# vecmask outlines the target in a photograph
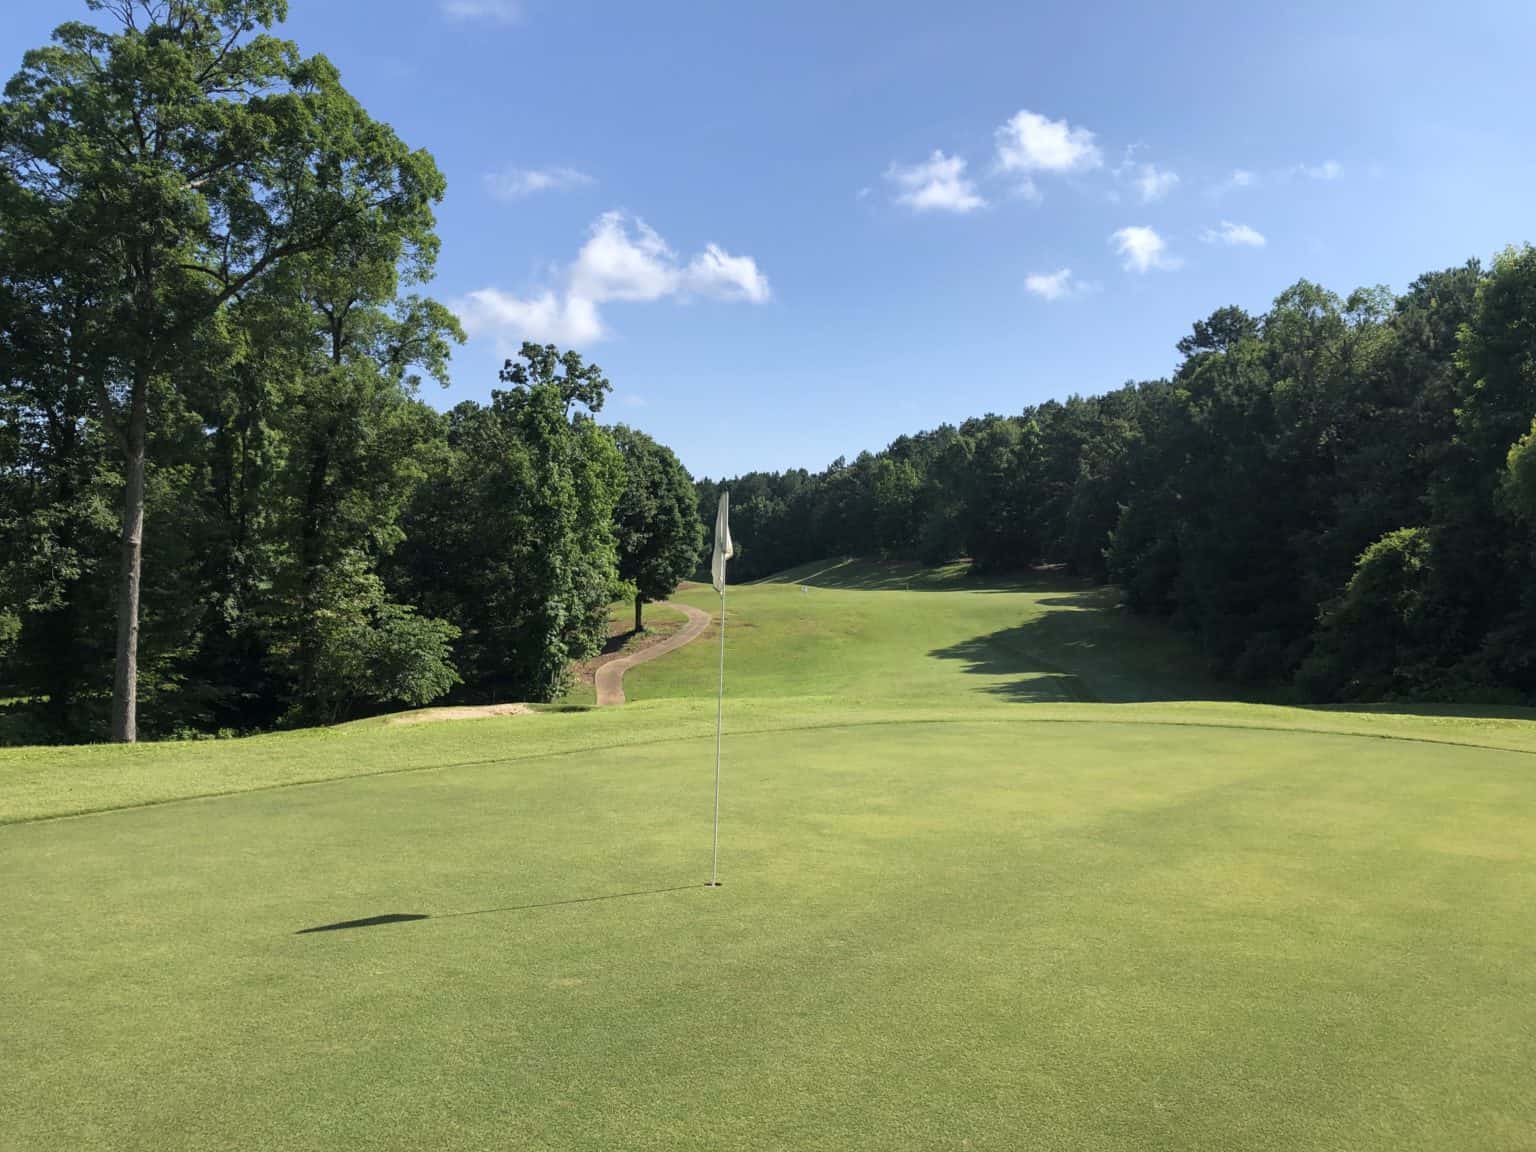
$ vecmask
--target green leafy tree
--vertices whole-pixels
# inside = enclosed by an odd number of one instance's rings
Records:
[[[975,566],[981,571],[1005,571],[1033,564],[1042,555],[1042,539],[1037,512],[1041,489],[1040,429],[1034,420],[989,416],[961,427],[973,441],[966,488],[965,547]]]
[[[635,632],[643,630],[643,604],[666,598],[697,566],[704,533],[697,511],[692,479],[674,453],[645,434],[621,424],[609,430],[624,462],[626,481],[615,511],[617,535],[619,577],[634,586]]]
[[[1316,643],[1298,675],[1299,686],[1308,697],[1318,700],[1378,701],[1415,696],[1435,688],[1439,674],[1435,666],[1435,652],[1426,617],[1427,580],[1430,551],[1426,530],[1409,528],[1388,533],[1361,554],[1352,577],[1341,594],[1322,608]]]
[[[412,153],[345,92],[332,65],[262,31],[285,17],[283,0],[87,0],[114,28],[72,23],[57,28],[50,46],[28,52],[0,107],[0,186],[9,225],[35,238],[36,278],[53,284],[70,309],[57,320],[68,332],[53,353],[56,367],[83,380],[121,451],[123,500],[112,736],[126,742],[137,737],[138,656],[148,447],[166,409],[156,400],[179,395],[186,384],[180,368],[218,314],[287,259],[324,248],[346,224],[372,212],[411,214],[441,193],[441,179],[425,153]]]
[[[340,699],[378,697],[373,666],[350,659],[350,653],[364,650],[383,660],[390,636],[406,641],[419,662],[432,647],[418,642],[428,634],[457,635],[443,621],[413,621],[403,607],[388,603],[376,569],[404,538],[398,520],[422,480],[441,423],[416,397],[423,375],[445,383],[451,345],[464,339],[458,320],[433,300],[399,294],[401,282],[418,283],[430,275],[437,249],[430,204],[422,201],[411,215],[371,208],[341,226],[325,250],[290,258],[285,269],[268,280],[274,313],[299,328],[291,344],[298,385],[269,418],[287,450],[276,480],[281,497],[273,526],[283,539],[272,581],[283,609],[269,623],[274,649],[290,657],[291,718],[333,715]],[[440,669],[420,668],[404,702],[422,703],[420,685],[451,685],[458,679],[447,665]],[[366,677],[355,682],[337,674],[350,669]]]
[[[491,405],[459,404],[448,416],[446,449],[417,495],[403,525],[406,538],[396,558],[394,581],[407,601],[461,629],[454,656],[468,693],[477,698],[550,700],[568,685],[571,663],[597,653],[606,638],[608,606],[619,580],[614,512],[625,482],[625,464],[610,435],[593,419],[610,387],[598,368],[552,347],[524,344],[519,361],[508,361],[501,378],[513,388],[493,393]]]
[[[57,254],[47,253],[44,236],[7,218],[8,186],[0,180],[0,273],[0,614],[5,617],[4,693],[43,700],[46,714],[36,726],[51,739],[80,739],[94,734],[95,684],[109,681],[111,673],[110,612],[102,609],[112,598],[111,550],[116,519],[112,507],[120,482],[109,440],[92,416],[93,398],[80,376],[71,328],[78,309],[65,284],[45,270]]]
[[[1529,524],[1536,524],[1536,422],[1532,428],[1511,447],[1506,458],[1506,472],[1503,482],[1503,494],[1508,506],[1516,516]]]

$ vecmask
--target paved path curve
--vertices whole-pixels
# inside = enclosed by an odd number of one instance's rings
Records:
[[[625,702],[622,681],[624,673],[630,668],[654,659],[689,643],[701,635],[711,622],[710,614],[681,602],[668,601],[664,603],[683,612],[688,618],[687,622],[678,632],[658,643],[647,647],[631,655],[623,655],[603,663],[595,670],[596,705],[601,706],[619,705]]]

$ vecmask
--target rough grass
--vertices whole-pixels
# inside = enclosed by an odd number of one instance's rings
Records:
[[[1536,963],[1536,728],[1521,713],[1415,714],[1304,710],[1216,700],[1176,640],[1123,619],[1100,593],[1063,586],[968,587],[941,572],[923,589],[880,590],[903,572],[844,565],[829,578],[871,585],[798,591],[810,575],[730,591],[723,889],[707,890],[715,635],[628,674],[625,708],[406,727],[371,721],[327,731],[217,743],[0,752],[0,814],[0,862],[6,885],[0,941],[1,1146],[30,1149],[377,1148],[1515,1149],[1536,1146]],[[299,930],[382,916],[422,918],[300,935]]]

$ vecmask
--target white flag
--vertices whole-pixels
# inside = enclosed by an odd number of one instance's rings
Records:
[[[719,500],[715,530],[714,547],[711,568],[713,585],[717,591],[723,594],[726,581],[726,561],[734,555],[728,520],[728,492],[722,490]]]

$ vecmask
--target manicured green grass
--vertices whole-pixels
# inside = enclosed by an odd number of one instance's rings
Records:
[[[276,1148],[1035,1149],[1512,1149],[1536,1146],[1536,961],[1536,727],[1520,713],[1410,714],[1281,708],[1213,699],[1178,640],[1121,617],[1102,593],[1058,585],[988,586],[907,572],[914,590],[876,590],[895,570],[846,565],[805,594],[809,576],[730,590],[722,889],[707,889],[716,635],[629,673],[625,708],[403,727],[372,720],[329,731],[190,745],[0,752],[1,875],[1,1147],[24,1149]],[[301,929],[394,913],[427,919],[305,934]],[[719,604],[706,588],[685,594],[702,608]]]
[[[1033,584],[979,584],[963,579],[957,567],[926,572],[906,566],[845,562],[796,570],[782,579],[728,590],[726,633],[733,637],[727,691],[744,697],[821,697],[847,704],[952,704],[969,708],[1015,702],[1133,701],[1223,698],[1224,693],[1179,638],[1160,627],[1126,616],[1116,605],[1113,592],[1045,579]],[[718,675],[715,633],[664,661],[636,669],[626,676],[626,694],[632,699],[694,697],[712,691]],[[718,595],[706,585],[682,593],[676,598],[716,613]]]

